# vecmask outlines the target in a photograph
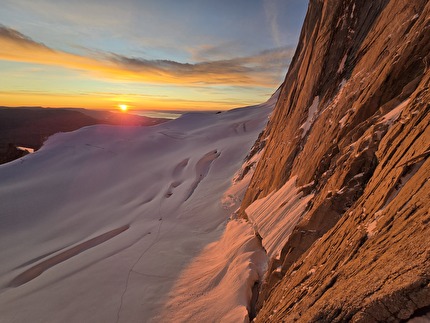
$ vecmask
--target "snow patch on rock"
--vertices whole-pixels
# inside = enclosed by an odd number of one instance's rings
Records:
[[[338,67],[337,73],[342,73],[344,69],[347,57],[347,54],[345,54],[342,59],[340,63],[339,68]]]
[[[283,247],[287,241],[293,229],[302,217],[308,203],[312,198],[314,194],[305,195],[301,192],[301,188],[295,185],[297,177],[293,177],[278,190],[273,192],[264,198],[254,201],[245,211],[248,217],[253,224],[256,230],[262,238],[262,243],[270,258],[274,257],[278,257]]]
[[[255,154],[250,160],[243,164],[241,168],[235,175],[232,180],[231,186],[224,192],[221,202],[224,208],[233,209],[237,209],[240,205],[246,190],[254,173],[255,169],[257,163],[261,157],[264,150],[264,149]],[[242,175],[246,172],[245,176]]]
[[[303,123],[300,127],[303,131],[301,137],[302,135],[302,138],[306,135],[315,119],[316,114],[318,110],[319,104],[319,96],[315,96],[311,105],[308,109],[308,115],[307,119],[304,124]]]
[[[381,123],[392,125],[399,117],[404,108],[407,106],[410,101],[410,99],[407,99],[401,103],[396,107],[382,117],[381,118]]]

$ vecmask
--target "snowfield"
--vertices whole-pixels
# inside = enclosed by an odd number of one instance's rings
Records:
[[[264,127],[276,101],[276,94],[265,104],[218,113],[191,113],[174,120],[152,127],[91,126],[69,133],[58,134],[51,137],[39,151],[0,167],[0,322],[187,322],[205,320],[246,321],[252,286],[262,273],[267,260],[249,225],[236,219],[227,223],[229,217],[237,208],[246,185],[241,185],[227,204],[222,202],[223,195],[258,135]],[[204,305],[212,310],[205,312]]]

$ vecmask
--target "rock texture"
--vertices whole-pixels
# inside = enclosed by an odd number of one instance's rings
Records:
[[[246,210],[253,210],[252,202],[274,193],[292,179],[304,198],[313,195],[294,228],[279,248],[281,252],[273,257],[259,294],[256,322],[344,322],[398,322],[428,312],[430,304],[430,162],[428,158],[430,154],[430,2],[426,0],[405,1],[401,0],[355,1],[311,0],[296,53],[290,66],[275,109],[265,133],[266,147],[241,206],[241,214],[247,218]],[[277,210],[276,205],[267,208],[267,218]],[[258,230],[259,222],[253,224],[264,242],[266,237]],[[286,208],[284,218],[291,216]]]

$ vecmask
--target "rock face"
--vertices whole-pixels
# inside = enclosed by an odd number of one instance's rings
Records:
[[[251,220],[265,247],[270,246],[272,260],[258,299],[256,322],[291,322],[297,320],[303,322],[398,322],[430,311],[430,162],[428,158],[430,154],[430,2],[426,0],[391,0],[359,1],[311,0],[296,53],[290,66],[274,112],[262,137],[266,139],[266,146],[241,207],[241,214]],[[285,223],[292,227],[286,231]]]

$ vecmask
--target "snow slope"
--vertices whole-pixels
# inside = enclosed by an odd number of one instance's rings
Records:
[[[197,257],[192,262],[181,275],[171,292],[166,307],[156,321],[165,322],[249,322],[248,312],[252,311],[250,305],[253,295],[253,288],[255,283],[261,281],[267,268],[267,256],[253,230],[249,224],[242,220],[233,220],[228,223],[224,233],[220,240],[211,244]]]
[[[152,127],[90,126],[74,132],[54,135],[38,152],[0,167],[0,322],[145,322],[159,314],[182,270],[210,243],[220,238],[225,228],[227,217],[239,206],[234,203],[227,205],[221,203],[221,198],[230,185],[232,176],[241,165],[246,154],[264,126],[276,100],[275,95],[267,103],[217,114],[191,113],[169,122]]]

